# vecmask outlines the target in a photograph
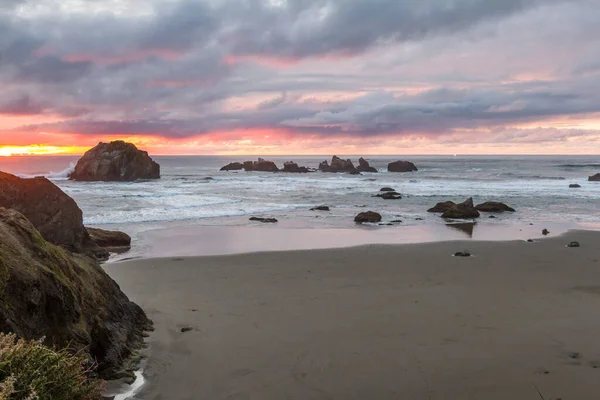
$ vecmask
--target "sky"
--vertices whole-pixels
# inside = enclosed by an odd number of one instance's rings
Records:
[[[0,155],[81,153],[101,141],[124,139],[157,154],[600,154],[600,0],[7,0],[0,0]]]

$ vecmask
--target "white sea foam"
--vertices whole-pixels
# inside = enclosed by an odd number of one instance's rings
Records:
[[[38,174],[18,174],[16,175],[22,178],[33,178],[37,176],[43,176],[49,179],[54,180],[58,180],[67,179],[69,175],[73,172],[75,168],[75,164],[71,163],[69,167],[62,170],[58,172],[51,171],[46,173]]]
[[[134,372],[136,378],[132,385],[130,385],[126,392],[115,395],[114,400],[126,400],[131,398],[137,394],[141,389],[145,383],[145,379],[141,370]]]

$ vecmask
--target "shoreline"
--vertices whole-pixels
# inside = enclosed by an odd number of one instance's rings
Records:
[[[194,225],[180,226],[176,225],[145,230],[134,235],[132,247],[129,251],[118,254],[112,254],[109,263],[128,261],[132,259],[149,259],[154,258],[208,256],[265,252],[346,248],[374,244],[384,244],[388,245],[405,244],[433,243],[464,240],[468,242],[487,241],[501,242],[517,240],[521,241],[534,240],[560,236],[572,231],[600,231],[600,227],[574,223],[568,224],[555,222],[535,224],[519,222],[501,223],[484,221],[474,222],[468,221],[448,223],[412,225],[396,224],[392,226],[380,226],[376,224],[357,225],[353,223],[343,227],[307,227],[302,220],[285,220],[275,224],[219,225]],[[550,234],[545,237],[542,233],[542,229],[549,229]]]
[[[131,299],[141,305],[155,322],[155,331],[150,335],[144,385],[139,394],[148,398],[188,399],[193,392],[209,398],[278,399],[359,399],[363,398],[458,399],[526,400],[537,397],[535,386],[548,398],[591,400],[597,397],[596,383],[600,373],[600,353],[595,345],[600,322],[600,252],[597,248],[600,231],[570,231],[565,234],[529,243],[518,241],[458,241],[395,245],[369,245],[347,248],[269,252],[212,256],[139,259],[103,265]],[[474,256],[470,258],[451,257],[466,246]],[[570,241],[581,242],[581,248],[565,248]]]

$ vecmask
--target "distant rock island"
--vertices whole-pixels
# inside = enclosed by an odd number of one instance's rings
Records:
[[[92,149],[88,150],[78,162],[74,171],[69,175],[69,179],[80,181],[133,181],[141,179],[160,179],[160,166],[150,158],[147,152],[138,149],[134,144],[121,141],[114,141],[109,143],[100,143]]]

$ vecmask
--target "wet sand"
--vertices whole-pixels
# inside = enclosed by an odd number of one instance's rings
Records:
[[[520,400],[539,399],[538,388],[546,399],[591,400],[600,396],[600,232],[577,232],[534,242],[450,242],[398,245],[375,245],[338,249],[136,260],[103,266],[131,299],[141,305],[155,322],[155,330],[149,338],[148,358],[144,372],[148,382],[136,398],[154,400],[213,399],[395,399]],[[453,257],[452,253],[468,249],[474,256],[470,258]],[[581,248],[564,247],[573,240],[581,242]]]

